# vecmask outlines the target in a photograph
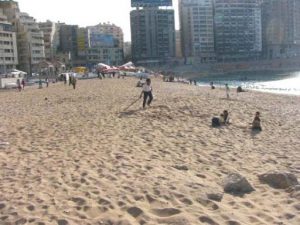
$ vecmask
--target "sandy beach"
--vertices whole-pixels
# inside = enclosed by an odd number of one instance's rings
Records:
[[[257,175],[273,170],[288,171],[294,174],[300,180],[300,97],[253,92],[247,92],[237,95],[235,91],[231,90],[231,99],[227,100],[224,90],[199,87],[176,83],[165,83],[158,79],[153,79],[154,101],[151,107],[143,110],[141,100],[131,105],[139,96],[142,89],[135,87],[137,80],[132,78],[125,79],[83,80],[78,81],[76,91],[62,83],[51,84],[49,88],[38,89],[34,86],[22,92],[12,91],[0,91],[0,225],[21,224],[52,225],[194,225],[199,224],[222,225],[300,225],[300,194],[291,194],[290,189],[276,189],[260,182]],[[255,190],[251,193],[239,196],[223,192],[222,180],[230,173],[238,173],[246,177]],[[226,108],[230,114],[231,124],[220,128],[211,128],[211,118],[218,115]],[[256,111],[260,111],[263,129],[260,133],[251,133],[250,126]],[[223,196],[221,200],[215,201],[208,198],[209,193]]]

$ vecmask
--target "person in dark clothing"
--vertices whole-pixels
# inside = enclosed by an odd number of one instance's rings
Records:
[[[146,79],[146,83],[143,85],[143,89],[141,94],[140,97],[141,99],[144,94],[143,107],[144,109],[146,105],[146,102],[149,107],[153,99],[152,91],[151,80],[151,79],[147,78],[149,79]]]
[[[260,112],[256,112],[255,117],[252,123],[252,130],[255,130],[262,131],[260,116]]]

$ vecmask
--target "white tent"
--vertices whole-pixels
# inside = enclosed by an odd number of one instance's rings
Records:
[[[23,76],[26,75],[28,74],[26,72],[15,69],[14,68],[11,72],[11,74],[16,75],[20,75],[18,76],[23,75]]]

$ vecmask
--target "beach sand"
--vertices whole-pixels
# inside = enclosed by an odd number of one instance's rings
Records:
[[[23,92],[11,91],[0,92],[0,225],[21,224],[128,225],[192,225],[199,224],[222,225],[258,225],[269,224],[300,225],[300,196],[292,196],[287,190],[275,189],[259,181],[257,175],[273,170],[291,171],[300,179],[300,97],[251,92],[242,93],[238,95],[232,89],[231,98],[227,101],[224,89],[210,90],[205,87],[199,87],[176,83],[164,83],[158,79],[153,80],[154,98],[153,105],[145,110],[141,109],[141,100],[130,106],[139,96],[141,89],[135,87],[137,80],[132,78],[122,79],[88,80],[78,81],[76,90],[61,83],[43,89],[29,88]],[[240,196],[225,193],[221,202],[207,199],[207,194],[223,194],[222,181],[229,173],[237,172],[246,177],[255,189],[254,192]],[[229,126],[218,128],[211,128],[211,118],[220,114],[225,109],[229,110],[231,122]],[[260,111],[263,129],[262,133],[252,133],[249,127],[256,111]]]

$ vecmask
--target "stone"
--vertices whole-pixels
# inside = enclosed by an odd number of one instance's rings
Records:
[[[285,189],[299,184],[296,176],[293,174],[289,172],[270,171],[264,174],[258,175],[259,180],[263,183],[265,183],[269,185],[274,188],[279,189]]]
[[[229,174],[224,180],[223,185],[224,190],[226,193],[237,194],[244,194],[249,193],[256,190],[251,186],[251,185],[246,178],[241,175],[237,173],[231,173],[233,174]]]

